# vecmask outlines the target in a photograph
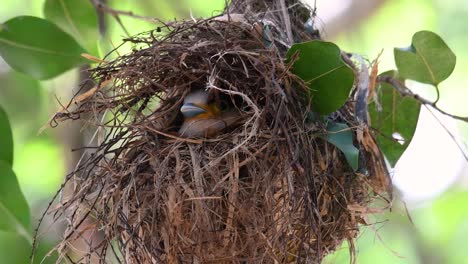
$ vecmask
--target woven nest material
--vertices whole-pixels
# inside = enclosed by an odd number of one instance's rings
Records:
[[[256,23],[219,17],[200,21],[186,21],[174,23],[161,30],[169,32],[163,36],[157,30],[126,40],[135,44],[134,51],[91,70],[92,76],[100,85],[56,115],[56,120],[81,119],[100,130],[101,141],[89,157],[83,160],[67,180],[71,190],[58,205],[56,218],[65,217],[68,223],[63,240],[57,247],[60,256],[78,263],[86,263],[92,256],[107,264],[116,258],[125,263],[318,263],[344,241],[352,242],[358,233],[358,224],[364,223],[368,205],[387,189],[388,181],[383,160],[368,129],[361,131],[359,145],[367,162],[361,164],[368,175],[355,172],[348,164],[343,154],[324,139],[326,134],[325,124],[309,118],[312,107],[307,99],[307,86],[289,70],[292,63],[285,63],[283,44],[267,42]],[[179,110],[186,95],[195,89],[207,90],[215,98],[227,98],[238,111],[241,122],[210,138],[183,138],[177,133],[183,119]],[[351,127],[358,127],[351,99],[340,110],[329,117],[331,121],[345,122]],[[74,251],[73,243],[85,239],[84,233],[102,233],[103,238],[98,242],[88,241],[86,253]]]

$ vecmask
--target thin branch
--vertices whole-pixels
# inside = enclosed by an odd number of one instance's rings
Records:
[[[291,45],[294,41],[293,35],[292,33],[291,20],[287,9],[286,6],[285,0],[279,0],[282,12],[285,28],[288,38],[288,44]]]
[[[360,68],[358,73],[358,77],[357,90],[355,96],[356,103],[355,104],[355,111],[356,117],[361,124],[368,124],[368,117],[367,119],[368,112],[368,108],[367,99],[369,94],[370,80],[368,64],[364,60],[361,55],[353,55],[360,64]]]
[[[465,117],[451,114],[441,109],[436,105],[437,101],[432,102],[414,93],[400,81],[390,76],[378,76],[377,78],[377,82],[382,83],[387,83],[393,86],[400,94],[401,95],[405,97],[411,97],[418,101],[419,102],[424,105],[430,106],[439,112],[454,119],[459,120],[466,122],[468,122],[468,117]]]
[[[456,138],[454,134],[449,131],[449,130],[442,122],[426,104],[425,106],[428,111],[436,120],[442,127],[445,131],[451,138],[464,157],[467,162],[468,160],[468,154],[464,152],[466,148],[464,148]]]
[[[155,23],[159,23],[162,22],[155,18],[145,16],[137,15],[130,11],[123,11],[114,9],[108,6],[102,2],[98,0],[92,0],[92,1],[96,8],[97,9],[110,14],[115,17],[122,15],[151,22]]]

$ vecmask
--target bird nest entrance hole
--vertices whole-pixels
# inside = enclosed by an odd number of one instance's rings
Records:
[[[312,106],[306,98],[307,88],[299,78],[290,72],[291,63],[285,63],[285,49],[279,44],[266,42],[256,24],[222,18],[177,22],[163,28],[168,34],[159,34],[160,29],[127,39],[136,45],[134,51],[91,69],[92,78],[98,85],[95,89],[74,98],[68,109],[55,114],[55,120],[80,119],[97,128],[99,143],[66,179],[64,196],[58,203],[55,215],[57,219],[65,218],[68,224],[62,241],[56,248],[60,257],[80,263],[96,257],[104,264],[116,258],[125,263],[318,263],[344,241],[352,243],[358,232],[358,224],[365,223],[366,209],[382,190],[383,159],[376,152],[368,151],[366,155],[368,176],[355,172],[347,163],[344,155],[325,139],[326,131],[324,124],[308,118]],[[225,100],[238,117],[234,125],[224,127],[209,137],[186,137],[179,132],[184,120],[179,110],[188,94],[198,90],[207,91],[213,100]],[[354,107],[351,100],[336,113],[328,118],[346,122],[352,127],[358,127],[353,112]],[[86,239],[86,252],[74,253],[73,242]],[[368,145],[374,142],[371,133],[364,133]],[[85,234],[102,234],[100,239],[93,239]]]

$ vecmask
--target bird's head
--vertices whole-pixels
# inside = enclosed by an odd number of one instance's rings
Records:
[[[212,118],[216,117],[220,114],[220,110],[216,103],[211,101],[209,97],[209,92],[202,90],[194,91],[187,95],[180,110],[183,115],[186,119],[203,118]]]
[[[226,128],[234,125],[240,121],[242,116],[236,107],[235,109],[226,96],[220,95],[221,98],[211,96],[207,91],[201,90],[195,90],[188,94],[185,98],[182,106],[180,110],[184,117],[184,121],[179,130],[179,135],[183,137],[210,137],[216,135]]]

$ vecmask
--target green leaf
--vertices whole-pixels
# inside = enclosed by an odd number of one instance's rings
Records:
[[[96,11],[91,1],[75,0],[46,0],[44,7],[44,14],[47,19],[53,22],[66,32],[76,38],[79,43],[97,55],[97,40],[99,39],[98,18]]]
[[[11,128],[8,118],[6,113],[0,105],[0,161],[3,161],[12,166],[13,162],[13,140]]]
[[[38,79],[48,79],[56,76],[74,67],[78,66],[87,62],[87,60],[81,57],[82,53],[86,52],[71,36],[64,32],[54,24],[46,20],[40,18],[28,16],[21,16],[8,20],[3,26],[5,27],[0,32],[0,54],[7,63],[14,69],[18,71],[32,76]]]
[[[401,97],[399,93],[391,85],[385,84],[381,84],[376,91],[378,103],[372,102],[369,106],[369,111],[372,127],[378,130],[377,141],[380,148],[385,155],[392,166],[394,166],[408,146],[414,135],[419,116],[420,108],[420,104],[412,98],[408,97]],[[397,71],[388,71],[380,75],[390,75],[397,79]],[[378,111],[381,107],[381,112]]]
[[[348,163],[354,170],[358,169],[359,150],[354,146],[353,141],[353,134],[350,128],[346,124],[342,123],[329,123],[327,126],[328,133],[326,138],[328,142],[334,145],[343,152]]]
[[[336,45],[330,42],[315,41],[294,44],[289,50],[287,56],[289,61],[297,51],[299,54],[299,58],[294,64],[292,69],[293,73],[297,75],[307,82],[312,96],[312,106],[315,111],[322,114],[327,114],[337,110],[345,103],[349,96],[349,94],[354,82],[354,74],[351,68],[346,65],[341,59],[340,50]]]
[[[29,256],[32,249],[31,245],[28,242],[25,238],[15,233],[6,232],[0,231],[0,263],[17,264],[21,264],[30,263]]]
[[[15,174],[12,170],[10,165],[3,161],[0,161],[0,230],[16,232],[26,237],[29,237],[30,223],[30,213],[28,205],[21,191]]]
[[[37,132],[37,127],[41,126],[43,121],[41,115],[43,111],[44,96],[47,92],[40,84],[38,80],[16,71],[10,71],[5,74],[0,74],[0,82],[2,87],[0,90],[0,104],[11,113],[10,119],[15,121],[16,125],[21,123],[21,134],[25,134],[35,136]],[[38,118],[30,118],[33,116]]]
[[[413,35],[411,46],[406,48],[394,48],[394,55],[396,64],[401,77],[405,79],[411,79],[419,82],[437,85],[450,76],[454,69],[456,62],[456,56],[442,39],[441,37],[434,33],[429,31],[419,31]]]

